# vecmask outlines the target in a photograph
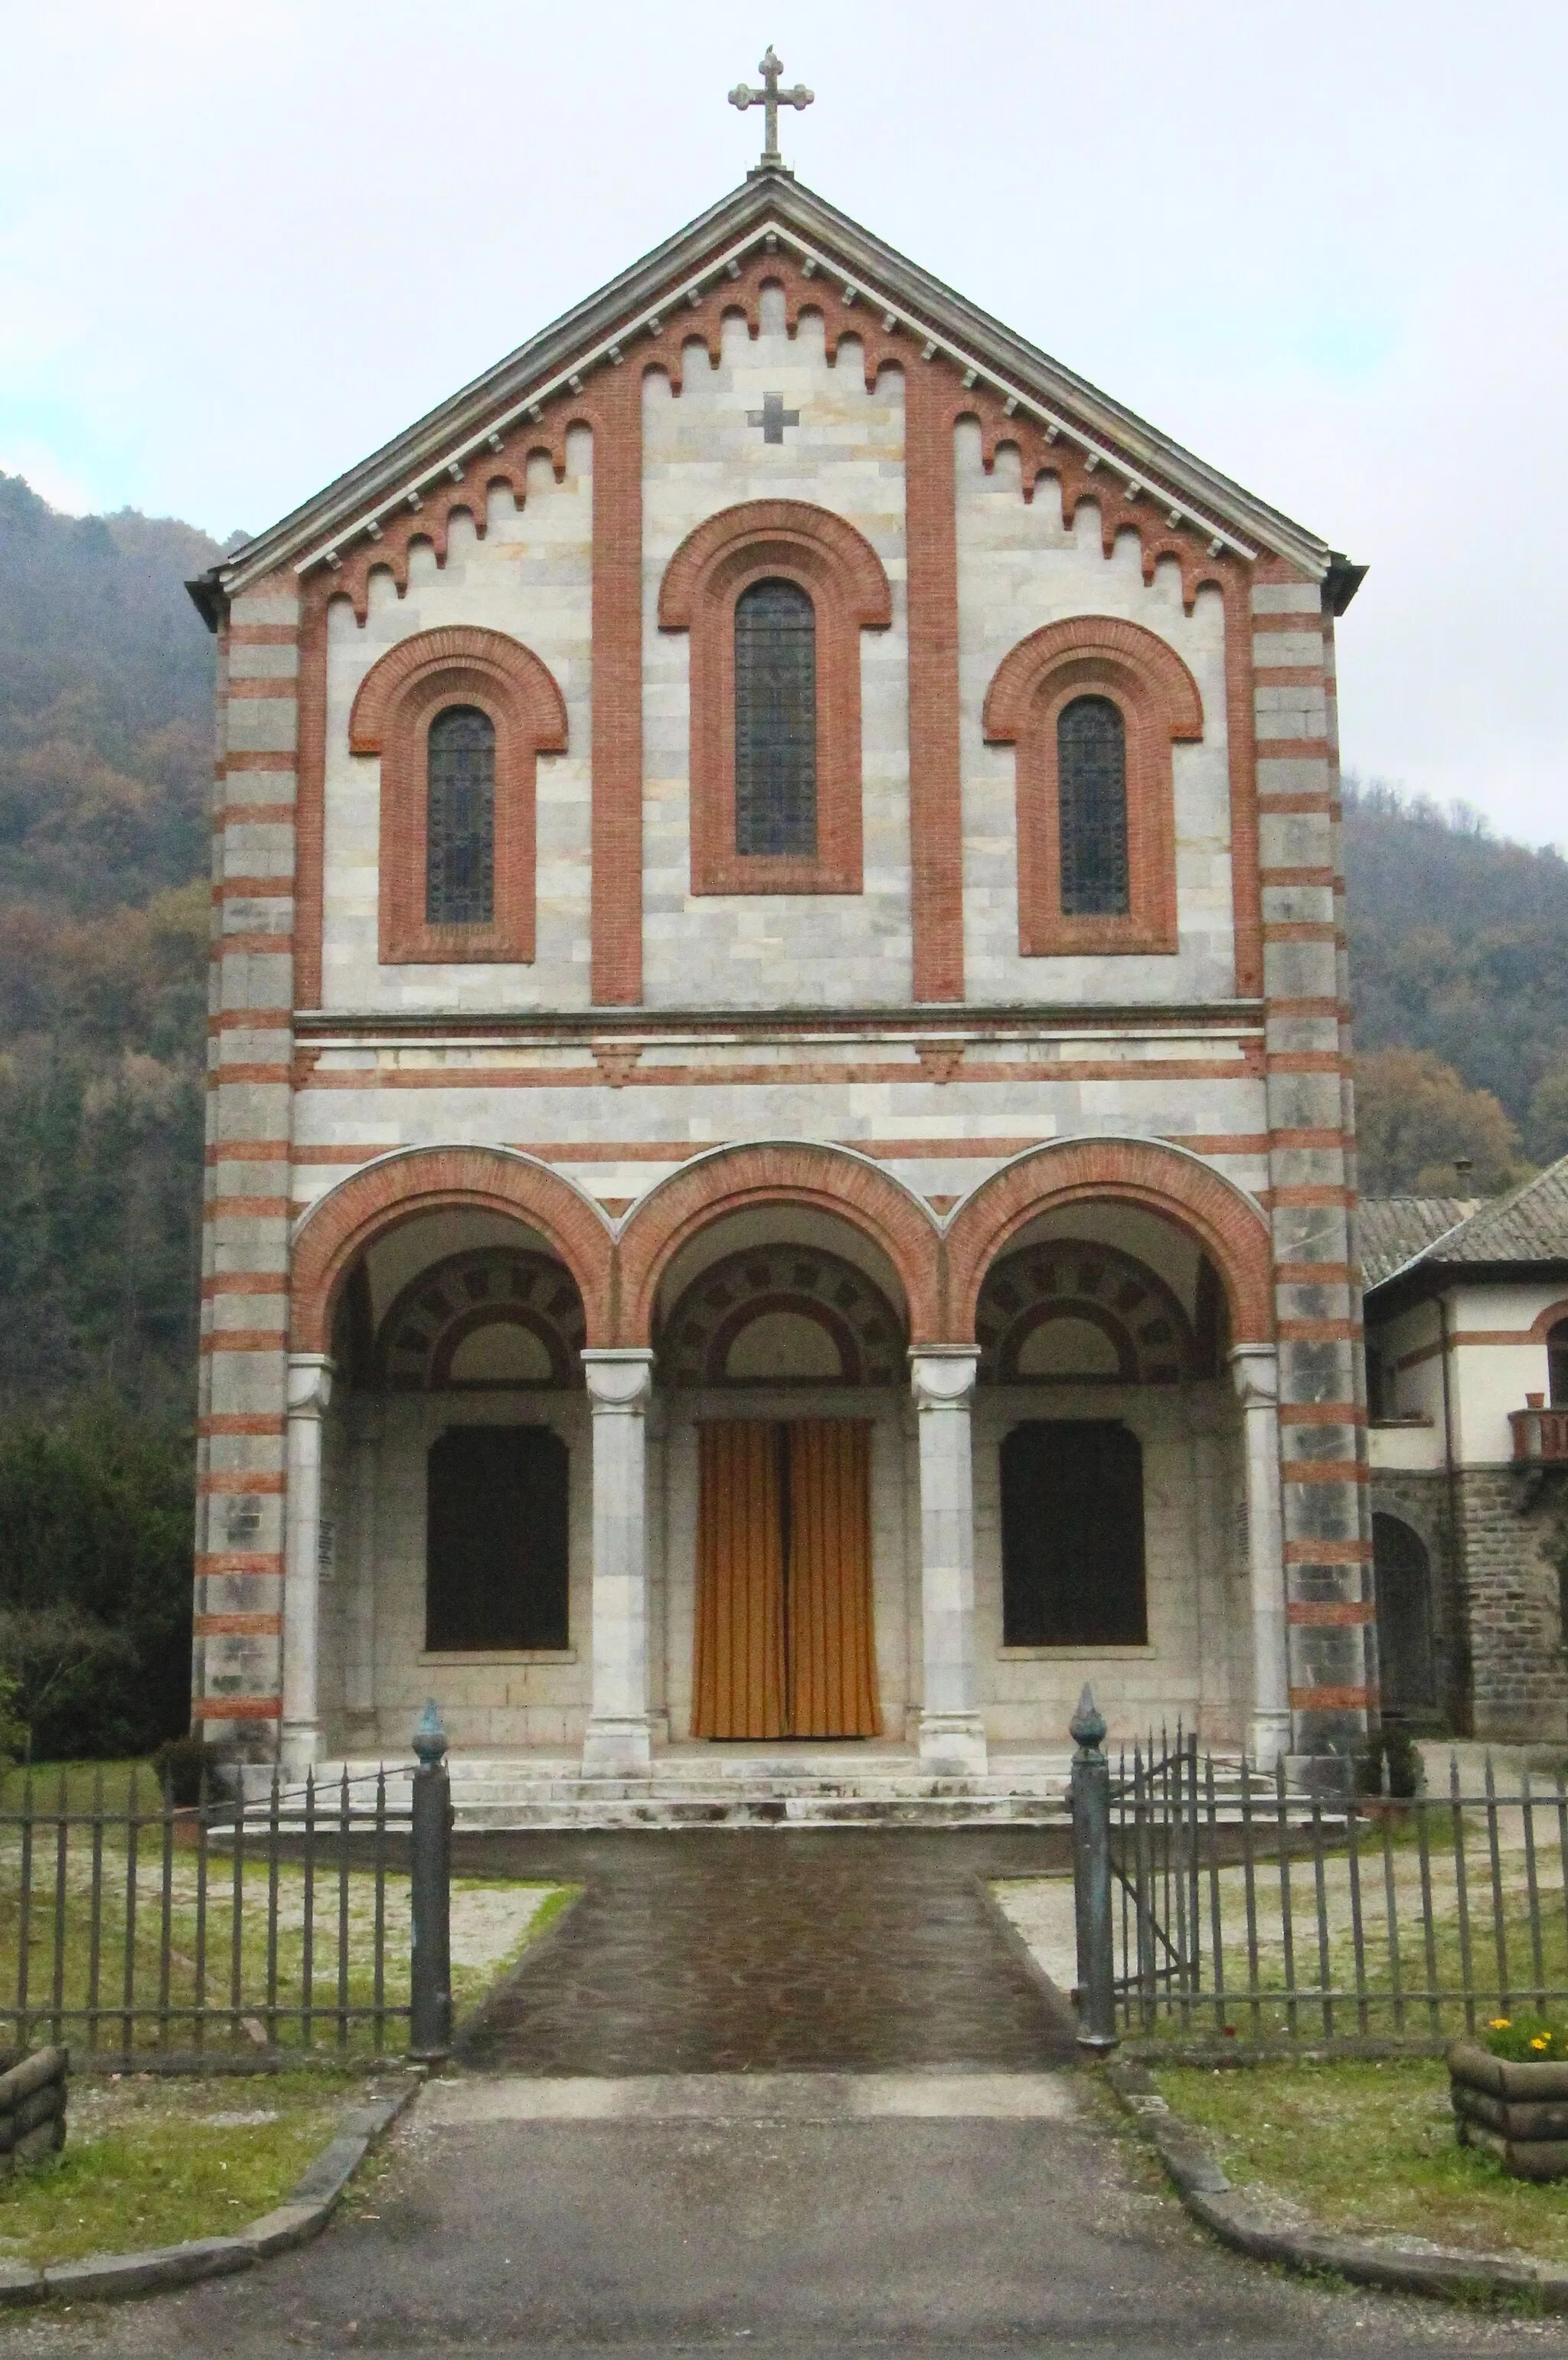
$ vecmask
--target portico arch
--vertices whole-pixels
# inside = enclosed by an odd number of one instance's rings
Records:
[[[973,1341],[978,1296],[988,1269],[1019,1230],[1041,1213],[1075,1202],[1095,1200],[1130,1203],[1189,1230],[1200,1241],[1226,1286],[1233,1339],[1238,1345],[1269,1342],[1274,1333],[1269,1237],[1263,1217],[1250,1200],[1197,1157],[1160,1142],[1103,1137],[1064,1141],[1027,1151],[984,1181],[954,1213],[947,1233],[948,1317],[953,1341]]]
[[[741,1211],[775,1205],[808,1207],[858,1230],[875,1244],[892,1265],[903,1290],[911,1338],[918,1342],[940,1338],[939,1233],[931,1214],[908,1189],[864,1156],[823,1144],[800,1142],[760,1142],[724,1148],[692,1160],[654,1188],[631,1215],[620,1242],[620,1341],[631,1347],[649,1344],[660,1279],[681,1247],[708,1223]]]
[[[506,1215],[528,1224],[568,1268],[582,1297],[589,1346],[611,1344],[613,1237],[604,1218],[585,1196],[561,1175],[528,1155],[500,1148],[454,1147],[405,1150],[378,1159],[340,1184],[310,1210],[297,1232],[292,1253],[290,1350],[315,1355],[329,1350],[333,1306],[339,1287],[362,1251],[387,1230],[432,1213],[459,1208]]]

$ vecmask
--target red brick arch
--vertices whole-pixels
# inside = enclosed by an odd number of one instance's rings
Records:
[[[1073,1202],[1113,1200],[1136,1205],[1182,1228],[1201,1242],[1226,1287],[1236,1343],[1271,1340],[1274,1332],[1271,1243],[1263,1216],[1241,1193],[1196,1156],[1159,1142],[1115,1138],[1070,1140],[1029,1151],[985,1180],[953,1217],[947,1237],[950,1324],[954,1340],[973,1340],[978,1295],[988,1269],[1021,1227],[1042,1213]]]
[[[357,1255],[379,1235],[425,1214],[450,1209],[487,1210],[525,1221],[541,1234],[570,1272],[582,1295],[589,1346],[611,1343],[613,1239],[604,1218],[572,1184],[542,1164],[515,1152],[485,1147],[450,1147],[397,1152],[364,1167],[324,1196],[307,1217],[295,1239],[291,1262],[291,1350],[321,1353],[329,1349],[335,1293]]]
[[[620,1243],[619,1341],[626,1346],[649,1343],[659,1283],[675,1254],[698,1231],[728,1214],[772,1204],[807,1207],[844,1220],[879,1247],[893,1265],[904,1292],[912,1342],[941,1340],[940,1236],[933,1221],[917,1198],[880,1168],[846,1151],[804,1142],[744,1143],[702,1155],[654,1188],[629,1218]]]

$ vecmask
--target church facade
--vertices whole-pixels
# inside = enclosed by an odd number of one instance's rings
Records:
[[[556,1759],[633,1782],[691,1748],[860,1743],[950,1780],[1055,1749],[1085,1678],[1121,1735],[1175,1721],[1260,1760],[1345,1754],[1377,1706],[1358,1296],[1347,1228],[1354,1182],[1334,710],[1334,629],[1361,572],[836,213],[769,158],[733,196],[191,587],[220,642],[194,1710],[208,1736],[252,1760],[401,1755],[424,1698],[436,1698],[456,1753]]]

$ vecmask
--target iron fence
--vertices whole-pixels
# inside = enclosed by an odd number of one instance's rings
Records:
[[[1568,2002],[1568,1782],[1562,1768],[1544,1775],[1491,1761],[1466,1785],[1457,1755],[1438,1786],[1409,1798],[1307,1794],[1291,1787],[1282,1763],[1271,1778],[1246,1764],[1214,1760],[1188,1738],[1138,1749],[1108,1772],[1108,1840],[1096,1870],[1105,1890],[1080,1900],[1110,1920],[1111,2005],[1117,2029],[1253,2038],[1446,2038],[1499,2016],[1550,2015]]]
[[[410,1812],[389,1806],[387,1777],[287,1785],[276,1774],[263,1795],[227,1794],[204,1783],[197,1805],[180,1808],[145,1768],[110,1781],[101,1765],[10,1774],[0,1786],[0,2045],[21,2053],[38,2039],[69,2044],[74,2053],[148,2062],[176,2054],[253,2059],[285,2052],[378,2053],[405,2046],[410,2012]]]

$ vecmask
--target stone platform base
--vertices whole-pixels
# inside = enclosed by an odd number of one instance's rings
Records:
[[[806,1747],[779,1749],[703,1745],[657,1753],[646,1776],[586,1775],[578,1754],[457,1753],[449,1758],[455,1826],[463,1830],[713,1827],[755,1827],[1066,1825],[1070,1752],[1007,1754],[994,1748],[986,1773],[972,1776],[934,1775],[911,1749]],[[323,1759],[315,1768],[319,1811],[329,1818],[346,1772],[357,1810],[372,1802],[378,1768],[385,1767],[388,1809],[408,1811],[411,1760]],[[253,1802],[267,1796],[271,1773],[262,1765],[246,1765],[245,1792]],[[1225,1762],[1222,1801],[1228,1804],[1238,1779],[1239,1762]],[[293,1806],[300,1789],[291,1781],[286,1801]]]

